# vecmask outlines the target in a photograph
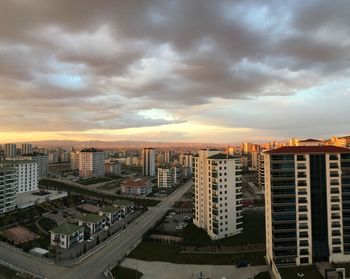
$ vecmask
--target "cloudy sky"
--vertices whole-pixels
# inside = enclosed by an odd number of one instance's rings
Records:
[[[254,141],[281,140],[291,137],[309,137],[324,138],[334,134],[339,135],[350,134],[350,2],[346,0],[318,1],[243,0],[239,1],[211,0],[102,0],[0,0],[0,141],[51,139],[147,140],[237,143],[244,140]]]

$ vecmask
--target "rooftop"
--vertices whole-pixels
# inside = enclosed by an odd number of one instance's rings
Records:
[[[129,187],[140,187],[144,186],[148,183],[148,179],[146,178],[140,178],[136,179],[129,179],[122,182],[122,185]]]
[[[0,166],[1,164],[10,165],[14,165],[25,164],[30,163],[37,164],[37,162],[30,160],[17,160],[13,159],[15,160],[8,160],[0,161]]]
[[[56,234],[69,235],[70,235],[80,230],[83,227],[73,224],[66,223],[52,229],[51,232]]]
[[[311,153],[315,154],[334,153],[350,153],[350,149],[348,148],[341,147],[335,146],[286,146],[266,151],[265,152],[265,153],[270,154],[292,154]]]
[[[31,153],[27,153],[29,154],[20,155],[23,157],[29,157],[42,156],[47,157],[47,154],[42,153],[38,152],[33,152]]]
[[[311,139],[301,140],[298,142],[323,142],[321,140],[313,139],[309,138]]]
[[[239,158],[231,155],[220,153],[221,154],[216,154],[209,157],[207,158],[210,159],[234,159]]]
[[[84,222],[95,223],[96,223],[104,219],[104,217],[96,214],[86,214],[88,215],[84,215],[78,219]]]
[[[79,151],[82,152],[104,152],[101,150],[99,150],[95,148],[90,147],[92,148],[85,148]]]

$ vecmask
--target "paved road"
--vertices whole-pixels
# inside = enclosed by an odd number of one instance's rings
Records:
[[[32,273],[37,274],[50,279],[76,279],[85,278],[94,279],[105,278],[103,272],[107,267],[123,257],[128,249],[138,241],[146,231],[152,227],[165,213],[173,204],[177,200],[190,188],[192,182],[190,181],[174,192],[160,203],[157,207],[152,207],[135,222],[126,229],[120,232],[117,237],[107,242],[104,247],[76,265],[72,267],[63,267],[51,264],[18,252],[14,250],[10,250],[0,245],[0,259],[12,264]]]

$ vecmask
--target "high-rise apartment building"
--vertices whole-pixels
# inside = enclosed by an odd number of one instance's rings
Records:
[[[279,266],[312,264],[318,262],[339,262],[350,261],[350,149],[333,146],[319,146],[317,141],[315,146],[305,146],[283,147],[265,152],[265,190],[266,246],[266,256],[269,264]]]
[[[7,167],[16,169],[17,176],[18,178],[18,182],[17,193],[23,193],[38,190],[38,181],[37,162],[30,160],[7,160],[5,161],[1,161],[0,163],[0,167]]]
[[[21,155],[26,155],[32,153],[32,144],[26,143],[24,143],[22,144]]]
[[[79,175],[82,177],[100,177],[104,176],[105,172],[104,167],[104,152],[100,150],[98,150],[94,148],[85,148],[87,149],[82,149],[79,153]]]
[[[237,234],[241,232],[243,227],[242,214],[242,206],[241,202],[242,196],[242,184],[241,180],[242,168],[241,162],[239,158],[224,154],[217,150],[207,149],[199,151],[198,155],[193,157],[194,205],[194,215],[193,222],[196,226],[205,230],[212,239],[219,239]]]
[[[37,152],[33,152],[31,153],[27,153],[27,154],[22,156],[22,158],[23,158],[37,162],[37,166],[38,178],[46,177],[48,175],[49,169],[49,164],[48,155],[46,154],[41,153]]]
[[[18,155],[17,154],[16,144],[10,143],[6,143],[5,146],[5,157],[8,158],[14,158]]]
[[[158,168],[157,173],[158,171],[158,188],[170,188],[174,186],[175,182],[175,171],[176,169],[172,167],[161,167],[163,168]]]
[[[73,170],[78,170],[79,168],[79,160],[80,162],[79,155],[79,151],[72,151],[74,152],[70,152],[69,157],[70,165],[70,169]]]
[[[191,177],[192,173],[192,163],[193,155],[190,153],[182,153],[184,154],[180,154],[179,159],[180,163],[183,168],[183,171],[184,177]]]
[[[261,191],[264,191],[265,189],[265,173],[264,158],[264,154],[261,150],[257,155],[257,171],[256,175],[257,175],[258,186]]]
[[[18,178],[17,173],[15,168],[5,167],[0,167],[0,214],[10,211],[15,209],[16,205],[16,197],[18,182]]]
[[[145,176],[155,176],[155,149],[153,148],[143,148],[142,151],[142,174]]]

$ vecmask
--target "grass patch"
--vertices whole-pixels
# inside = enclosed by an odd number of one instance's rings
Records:
[[[205,231],[202,229],[200,229],[191,223],[188,226],[184,231],[184,240],[186,245],[199,246],[213,246],[217,245],[230,246],[246,245],[251,244],[261,244],[265,242],[265,221],[263,212],[247,212],[243,214],[243,231],[241,234],[234,236],[215,241],[212,241]]]
[[[213,265],[233,265],[241,260],[245,260],[249,262],[253,265],[266,265],[264,258],[265,252],[249,252],[233,254],[202,253],[181,253],[181,248],[177,246],[162,245],[158,243],[142,241],[140,245],[129,254],[129,257],[147,261],[157,261],[170,262],[180,264],[200,264],[204,265],[208,264]]]
[[[311,265],[312,266],[305,266],[286,268],[280,268],[279,271],[282,279],[293,279],[298,278],[297,275],[297,273],[302,273],[304,274],[303,278],[322,279],[323,279],[323,277],[319,272],[316,267]]]
[[[103,182],[107,182],[112,180],[111,178],[107,177],[101,177],[97,178],[92,178],[82,179],[76,182],[81,184],[84,185],[91,185]]]
[[[56,222],[51,219],[44,217],[42,218],[38,221],[38,222],[41,227],[47,232],[49,233],[50,230],[57,226]]]
[[[17,273],[17,272],[5,266],[1,265],[0,266],[0,279],[17,279],[22,278],[24,277],[20,277],[16,275]]]
[[[113,276],[117,279],[138,279],[142,277],[143,275],[142,273],[137,270],[123,267],[119,266],[113,268],[112,272]]]

